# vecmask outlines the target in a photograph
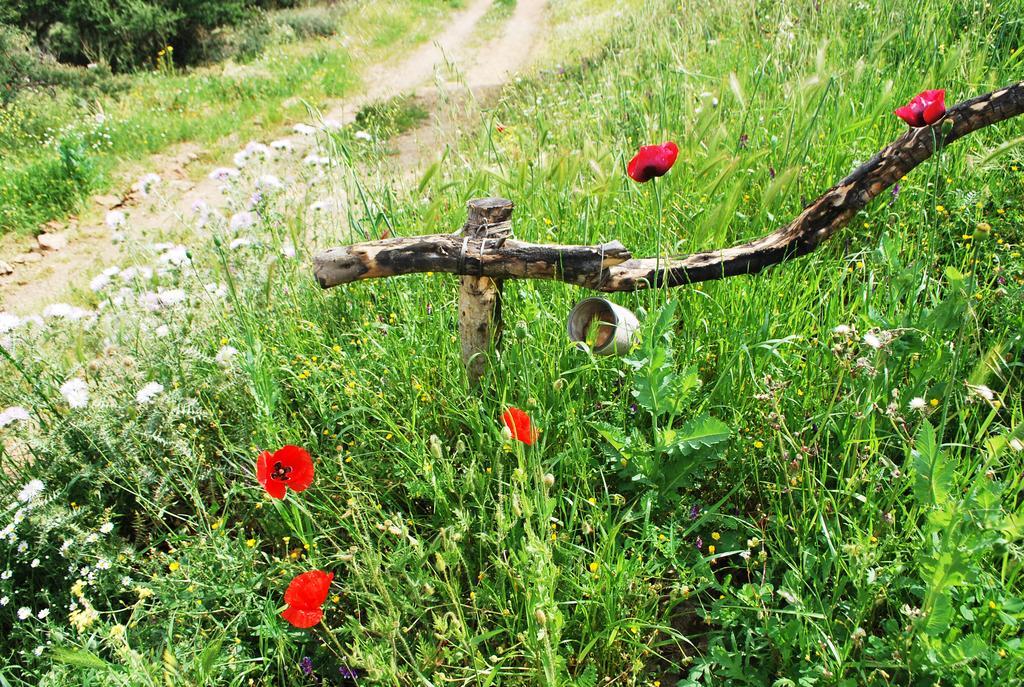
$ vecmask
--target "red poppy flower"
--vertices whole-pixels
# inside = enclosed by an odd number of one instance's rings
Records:
[[[531,420],[527,413],[515,407],[509,407],[502,416],[503,423],[509,428],[513,438],[518,440],[527,445],[532,445],[539,435],[539,431],[531,427]]]
[[[932,125],[943,117],[946,113],[944,89],[925,90],[916,96],[906,105],[896,109],[894,113],[912,127],[922,127]]]
[[[285,592],[284,599],[288,607],[280,615],[293,626],[300,628],[308,628],[317,624],[323,617],[322,604],[326,601],[334,575],[320,570],[313,570],[296,576],[291,582]]]
[[[666,174],[676,161],[678,154],[678,146],[673,142],[669,141],[661,145],[655,145],[643,146],[628,164],[627,171],[629,177],[638,182],[642,183]]]
[[[272,498],[283,499],[286,492],[286,487],[298,492],[305,490],[312,484],[314,476],[314,467],[309,453],[300,447],[287,445],[272,454],[268,451],[262,452],[257,461],[257,479]]]

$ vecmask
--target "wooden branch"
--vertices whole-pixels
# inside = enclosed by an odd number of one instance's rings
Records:
[[[478,239],[471,236],[440,234],[424,236],[392,238],[330,249],[314,257],[315,274],[323,289],[359,280],[425,272],[440,272],[505,279],[516,278],[555,279],[580,284],[613,266],[627,261],[633,256],[620,242],[614,241],[598,246],[572,246],[526,243],[515,240]]]
[[[659,285],[671,287],[744,274],[755,274],[764,268],[811,252],[853,218],[869,202],[930,157],[938,145],[947,145],[974,131],[1024,113],[1024,81],[952,106],[943,119],[929,127],[911,129],[814,201],[792,222],[761,238],[729,248],[677,257],[632,259],[628,250],[617,240],[600,246],[566,246],[522,243],[518,241],[445,235],[387,239],[331,249],[314,258],[316,277],[323,288],[365,279],[421,272],[444,272],[501,279],[514,278],[554,279],[605,292],[632,291]]]

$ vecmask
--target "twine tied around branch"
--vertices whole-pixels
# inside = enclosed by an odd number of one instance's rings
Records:
[[[479,257],[479,268],[477,276],[483,276],[483,256],[487,249],[489,241],[493,241],[492,249],[501,248],[505,241],[512,236],[512,223],[506,220],[501,222],[472,225],[468,223],[458,230],[452,236],[464,235],[457,265],[457,274],[466,275],[466,261],[470,239],[479,239],[478,253]]]

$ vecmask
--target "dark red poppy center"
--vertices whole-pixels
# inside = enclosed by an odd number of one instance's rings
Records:
[[[282,481],[290,481],[289,473],[291,473],[293,468],[290,466],[284,466],[279,460],[274,465],[274,471],[270,474],[271,479]]]

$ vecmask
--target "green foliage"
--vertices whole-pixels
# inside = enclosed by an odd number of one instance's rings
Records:
[[[78,90],[85,93],[110,76],[108,69],[80,70],[60,64],[50,56],[32,45],[30,39],[18,29],[0,23],[0,108],[0,117],[7,119],[6,108],[11,107],[19,92],[26,90],[59,86]]]
[[[386,139],[405,132],[424,122],[428,117],[428,113],[421,103],[415,97],[407,96],[401,96],[385,102],[369,104],[361,108],[356,114],[355,125],[361,129],[371,133],[374,137]]]
[[[63,4],[63,11],[58,22],[48,29],[46,47],[64,62],[95,63],[109,65],[114,71],[125,71],[147,63],[155,53],[168,45],[176,38],[176,28],[184,16],[175,10],[144,0],[69,0]]]
[[[306,7],[297,7],[293,9],[282,10],[273,14],[272,21],[276,24],[290,29],[297,37],[304,38],[325,37],[335,35],[339,29],[342,15],[349,9],[344,6],[326,6],[313,5]]]
[[[654,490],[660,500],[672,499],[695,470],[710,467],[722,454],[722,445],[731,435],[730,429],[723,422],[705,414],[677,425],[677,420],[684,410],[693,392],[699,389],[701,383],[696,369],[691,367],[680,373],[676,368],[673,350],[673,329],[675,325],[678,300],[670,300],[651,316],[653,328],[625,361],[634,371],[631,395],[645,415],[629,417],[627,427],[620,429],[605,423],[595,423],[596,428],[610,446],[613,466],[617,466],[621,481],[620,488],[628,492],[641,487]]]

